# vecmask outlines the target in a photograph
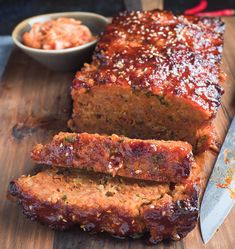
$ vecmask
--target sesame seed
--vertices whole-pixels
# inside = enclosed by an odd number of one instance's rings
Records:
[[[142,173],[142,170],[136,170],[135,173],[138,174]]]

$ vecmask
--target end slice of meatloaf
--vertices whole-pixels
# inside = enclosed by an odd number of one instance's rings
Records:
[[[186,142],[177,141],[164,141],[150,140],[130,139],[126,137],[114,135],[110,136],[84,133],[79,134],[75,133],[67,133],[61,132],[55,136],[51,142],[45,145],[39,144],[34,147],[31,154],[32,159],[38,163],[50,165],[66,167],[70,168],[91,169],[97,172],[106,173],[133,178],[158,181],[163,182],[183,182],[189,175],[194,164],[194,160],[192,152],[192,146]]]
[[[82,229],[95,232],[107,232],[113,235],[121,237],[135,237],[140,235],[147,231],[150,233],[150,241],[155,243],[164,239],[169,239],[178,240],[186,236],[195,226],[198,216],[198,181],[191,177],[183,184],[160,184],[155,182],[143,181],[118,177],[113,178],[106,175],[88,172],[61,170],[56,170],[52,169],[41,172],[33,176],[22,176],[18,179],[10,182],[10,194],[17,197],[25,215],[31,219],[47,225],[52,228],[63,230],[79,224]]]
[[[73,113],[72,118],[69,122],[69,126],[73,131],[94,133],[121,134],[133,138],[176,140],[186,141],[193,145],[195,152],[201,152],[209,148],[214,140],[213,129],[211,123],[217,112],[223,92],[221,85],[224,81],[225,76],[220,68],[222,52],[224,26],[219,18],[203,18],[187,16],[175,16],[170,12],[154,10],[141,12],[124,12],[119,14],[106,29],[98,43],[91,64],[86,64],[76,75],[72,85]]]

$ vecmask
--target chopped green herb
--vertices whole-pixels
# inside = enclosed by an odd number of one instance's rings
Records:
[[[109,149],[111,150],[109,151],[110,155],[112,155],[118,153],[118,148],[113,147]]]
[[[154,96],[154,94],[153,93],[149,91],[149,93],[148,91],[145,95],[148,97]]]
[[[175,140],[177,137],[176,133],[173,131],[172,130],[170,135],[171,139]]]
[[[132,91],[135,95],[139,95],[141,93],[140,89],[139,89],[136,87],[132,86]]]
[[[67,196],[65,195],[64,194],[61,198],[61,200],[65,201],[63,202],[67,201]]]
[[[138,194],[136,194],[137,197],[144,201],[145,204],[147,204],[151,203],[151,200],[148,199],[143,196],[141,196]]]
[[[86,171],[91,172],[93,171],[93,168],[91,166],[87,166],[86,169]]]
[[[197,148],[201,148],[199,147],[203,146],[204,143],[208,140],[208,136],[206,135],[204,135],[200,137],[197,142]]]
[[[81,179],[77,178],[73,178],[72,181],[73,183],[77,184],[81,184]]]
[[[87,87],[89,88],[86,88],[86,93],[90,93],[91,92],[91,88]]]
[[[208,137],[207,135],[203,135],[203,136],[199,138],[199,140],[201,143],[205,143],[203,142],[207,141]]]
[[[149,92],[145,93],[146,97],[156,96],[158,100],[159,100],[162,105],[169,106],[169,103],[166,101],[164,96],[162,95],[157,95],[153,94],[150,90]]]
[[[140,194],[136,194],[137,197],[143,200],[146,199],[148,199],[144,197],[139,195]]]
[[[118,141],[119,143],[123,143],[124,142],[124,138],[120,138]]]
[[[76,137],[74,136],[68,136],[64,138],[64,141],[70,143],[74,143],[76,141]]]
[[[162,105],[169,106],[169,104],[165,99],[165,97],[160,95],[156,95],[156,96]]]
[[[113,177],[111,176],[107,176],[109,175],[103,177],[99,180],[99,184],[103,185],[104,187],[108,184],[109,180]]]
[[[163,126],[158,126],[158,132],[162,132],[160,133],[165,132],[167,131],[167,128]]]
[[[118,178],[120,184],[123,184],[124,182],[122,178]]]
[[[178,200],[177,203],[178,207],[182,209],[185,209],[185,202],[182,200]]]
[[[106,117],[105,121],[108,122],[112,122],[112,118],[108,117]]]
[[[161,154],[155,154],[157,155],[152,155],[152,159],[154,163],[159,163],[159,161],[160,161],[163,159],[163,155]]]

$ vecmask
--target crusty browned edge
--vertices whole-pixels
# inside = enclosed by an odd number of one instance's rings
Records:
[[[60,201],[51,204],[48,200],[41,201],[23,190],[17,183],[17,180],[12,180],[9,186],[9,193],[13,196],[18,197],[18,201],[22,208],[24,215],[30,219],[37,221],[42,224],[47,225],[52,229],[65,230],[70,228],[75,225],[79,225],[83,230],[97,233],[100,232],[107,232],[114,236],[122,238],[129,237],[136,238],[147,232],[150,233],[149,242],[155,244],[163,240],[179,240],[187,235],[195,227],[198,218],[199,206],[198,198],[199,190],[198,183],[190,181],[185,187],[188,197],[182,200],[173,201],[165,199],[159,202],[157,206],[143,206],[142,212],[137,218],[129,217],[124,211],[119,209],[114,206],[108,210],[88,209],[85,207],[82,209],[75,206],[70,206]]]
[[[218,152],[220,146],[219,143],[219,139],[215,129],[215,127],[213,123],[208,124],[210,125],[205,125],[202,129],[198,131],[197,137],[198,137],[196,144],[196,145],[193,151],[194,155],[198,155],[201,153],[205,152],[206,150],[210,150],[214,152]]]
[[[175,202],[171,203],[166,203],[158,208],[156,209],[149,209],[145,210],[144,214],[144,218],[147,230],[150,230],[150,242],[154,244],[165,239],[178,240],[185,237],[189,232],[193,230],[196,225],[198,219],[199,209],[199,202],[198,198],[199,194],[199,186],[195,182],[191,182],[187,189],[192,189],[189,191],[189,198],[184,200],[179,200]]]
[[[194,162],[191,145],[185,142],[145,140],[135,139],[131,139],[121,136],[114,135],[110,136],[84,133],[61,133],[53,137],[52,141],[45,145],[38,144],[33,149],[31,153],[31,158],[38,163],[62,167],[91,169],[95,171],[109,174],[146,180],[150,180],[162,182],[184,182],[190,174]]]

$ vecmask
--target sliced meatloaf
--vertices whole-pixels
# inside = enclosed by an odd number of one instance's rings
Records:
[[[155,182],[143,181],[118,177],[113,178],[109,176],[97,173],[63,170],[58,170],[51,169],[39,173],[33,176],[22,176],[18,179],[10,182],[10,193],[17,197],[25,215],[31,219],[47,225],[52,228],[63,230],[79,224],[82,229],[95,232],[107,232],[118,237],[138,236],[147,231],[150,233],[150,241],[155,243],[164,239],[169,239],[178,240],[188,234],[195,226],[198,216],[198,182],[192,177],[183,184],[160,184]]]
[[[114,176],[117,175],[134,178],[164,182],[183,182],[189,175],[194,161],[192,153],[192,146],[185,142],[131,139],[121,136],[114,135],[110,136],[84,133],[79,134],[75,133],[65,133],[61,132],[53,138],[51,142],[45,145],[39,144],[34,147],[31,154],[32,159],[38,163],[66,167],[91,169],[97,172],[108,173]]]
[[[211,123],[217,112],[223,92],[221,84],[224,80],[224,75],[220,68],[222,51],[224,26],[219,18],[203,18],[187,16],[175,16],[170,12],[154,10],[141,12],[124,12],[119,14],[106,29],[98,43],[91,64],[86,64],[81,70],[77,72],[72,87],[73,111],[72,120],[68,121],[72,131],[95,133],[121,134],[133,138],[176,140],[183,140],[192,144],[196,153],[207,149],[213,144],[214,138],[213,129]]]

